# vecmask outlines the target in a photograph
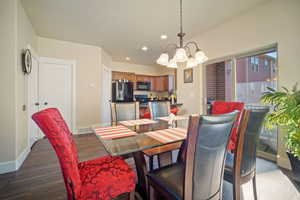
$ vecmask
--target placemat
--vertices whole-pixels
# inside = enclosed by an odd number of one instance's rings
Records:
[[[185,139],[187,134],[187,129],[181,128],[172,128],[168,129],[160,130],[144,133],[151,137],[163,143],[168,143],[180,140]]]
[[[94,130],[95,134],[99,136],[104,139],[114,139],[131,136],[136,135],[137,135],[137,133],[125,127],[125,126],[120,125],[118,126],[102,127],[98,127],[94,128]]]

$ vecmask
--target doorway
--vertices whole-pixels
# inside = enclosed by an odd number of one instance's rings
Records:
[[[75,68],[76,63],[73,61],[42,57],[40,58],[39,73],[39,109],[42,110],[48,108],[58,108],[66,122],[71,131],[75,133],[75,97],[76,97],[75,82],[76,73]]]
[[[276,44],[271,46],[237,55],[232,56],[214,61],[211,61],[205,65],[205,71],[204,84],[206,85],[205,90],[205,106],[207,107],[207,111],[209,112],[211,103],[216,100],[223,101],[238,101],[245,102],[247,108],[252,108],[250,107],[260,106],[260,98],[269,86],[274,89],[278,88],[277,78],[278,80],[277,57],[277,48]],[[267,159],[274,161],[276,161],[278,142],[278,129],[268,130],[264,127],[259,139],[258,151],[258,155]]]
[[[271,51],[262,52],[254,54],[241,57],[236,59],[236,101],[240,101],[245,102],[248,108],[254,107],[260,104],[260,99],[263,94],[267,89],[268,87],[277,90],[278,86],[277,81],[278,74],[277,67],[277,50],[269,50]],[[259,139],[258,153],[262,156],[267,158],[271,160],[276,160],[277,150],[277,139],[278,133],[277,128],[270,130],[266,129],[264,126]]]

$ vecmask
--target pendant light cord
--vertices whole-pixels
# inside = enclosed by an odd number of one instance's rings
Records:
[[[183,29],[182,22],[183,21],[182,18],[182,0],[180,0],[180,33],[183,33]]]

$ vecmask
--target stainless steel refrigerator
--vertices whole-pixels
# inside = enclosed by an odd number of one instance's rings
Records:
[[[112,84],[112,102],[132,102],[133,100],[133,84],[132,82],[124,81],[114,81]]]

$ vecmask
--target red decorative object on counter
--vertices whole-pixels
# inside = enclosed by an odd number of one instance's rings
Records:
[[[142,118],[147,119],[151,119],[151,115],[149,111],[147,111],[143,113]],[[172,108],[171,108],[170,112],[174,114],[175,116],[179,111],[180,110],[176,107]]]

